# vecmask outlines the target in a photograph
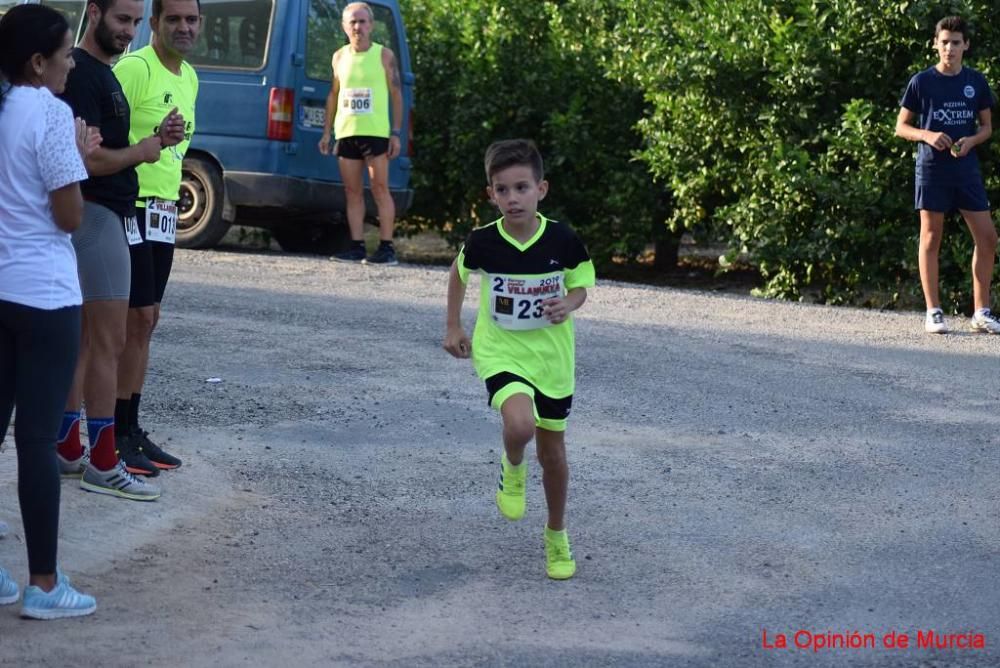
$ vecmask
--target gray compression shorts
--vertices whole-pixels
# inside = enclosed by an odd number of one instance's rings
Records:
[[[84,302],[104,300],[129,300],[131,279],[130,258],[122,217],[113,211],[99,204],[85,201],[81,226],[72,235],[72,243],[76,251],[80,284]]]

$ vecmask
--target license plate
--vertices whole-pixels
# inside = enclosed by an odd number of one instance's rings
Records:
[[[301,124],[305,127],[316,127],[323,128],[325,120],[325,108],[305,105],[300,106],[301,120]]]

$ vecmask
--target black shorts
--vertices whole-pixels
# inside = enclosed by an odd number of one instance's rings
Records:
[[[485,382],[488,393],[488,404],[499,411],[503,402],[513,393],[525,392],[532,397],[537,427],[554,431],[565,431],[567,419],[571,411],[573,395],[557,399],[548,396],[539,391],[534,385],[522,377],[509,372],[501,372],[486,379]],[[494,399],[500,399],[499,403],[495,403]]]
[[[362,160],[387,154],[389,146],[389,139],[384,137],[362,136],[354,136],[336,140],[333,151],[338,158],[354,160]]]
[[[131,262],[131,285],[129,301],[129,308],[146,307],[161,303],[172,267],[175,245],[170,243],[150,241],[146,239],[145,211],[144,207],[138,207],[139,231],[143,239],[142,243],[128,246]]]

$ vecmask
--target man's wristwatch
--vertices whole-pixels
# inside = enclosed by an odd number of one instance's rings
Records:
[[[392,136],[399,137],[401,136],[401,131],[399,130],[392,130],[391,133]]]

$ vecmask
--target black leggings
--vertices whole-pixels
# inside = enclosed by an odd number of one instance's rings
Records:
[[[72,381],[79,348],[81,319],[79,306],[52,310],[42,310],[0,300],[0,443],[6,433],[15,404],[17,409],[15,432],[18,469],[18,494],[24,528],[30,574],[36,575],[54,574],[56,569],[60,490],[60,476],[55,447],[59,427]]]

